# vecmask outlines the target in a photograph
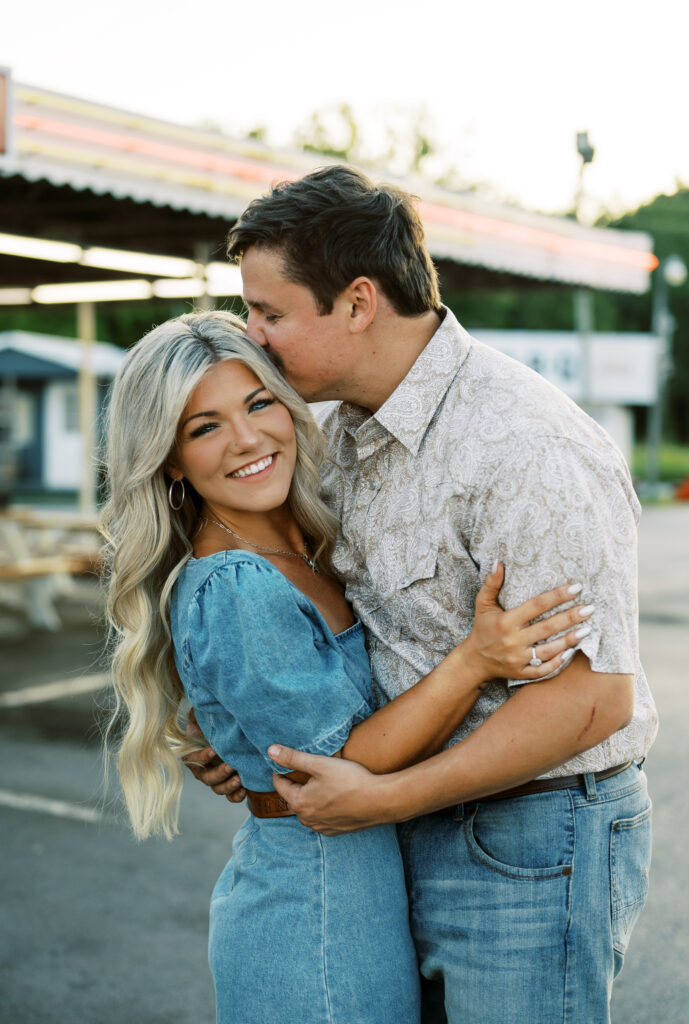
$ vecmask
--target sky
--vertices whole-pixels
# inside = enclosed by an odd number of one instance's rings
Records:
[[[350,104],[369,152],[382,152],[390,125],[403,132],[415,119],[426,127],[437,149],[428,171],[456,168],[458,182],[481,186],[487,195],[546,212],[563,212],[573,207],[580,164],[575,145],[575,133],[588,130],[596,158],[586,169],[582,219],[591,220],[605,210],[619,214],[689,181],[686,51],[689,26],[689,4],[684,0],[484,0],[367,0],[363,3],[321,0],[166,0],[122,0],[108,5],[86,0],[16,0],[5,5],[0,22],[0,65],[9,66],[16,80],[184,124],[211,124],[238,138],[259,125],[266,127],[268,142],[287,146],[314,111]]]

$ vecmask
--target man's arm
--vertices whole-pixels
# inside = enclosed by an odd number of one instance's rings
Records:
[[[545,677],[565,665],[581,635],[576,629],[593,609],[583,606],[571,607],[539,622],[534,621],[559,606],[568,603],[579,588],[568,584],[538,596],[508,612],[500,608],[498,595],[504,579],[504,568],[499,564],[486,578],[476,600],[476,614],[471,634],[455,648],[426,676],[415,685],[353,728],[340,753],[345,758],[361,763],[377,774],[394,771],[434,755],[456,730],[479,696],[484,681],[510,674],[527,681]],[[209,747],[185,759],[195,777],[209,785],[218,793],[239,799],[241,782]],[[538,667],[532,667],[528,661],[536,643],[542,660]],[[191,711],[187,734],[202,736]],[[548,639],[567,630],[566,635]]]
[[[382,823],[404,820],[457,803],[464,802],[517,786],[540,775],[597,744],[627,725],[633,713],[633,676],[593,673],[585,656],[579,653],[558,678],[542,685],[534,684],[523,686],[484,723],[460,743],[422,763],[393,774],[375,776],[351,761],[313,757],[282,747],[277,755],[270,749],[271,758],[286,767],[308,773],[312,777],[301,787],[282,776],[274,776],[274,786],[304,824],[326,834],[352,831]]]
[[[216,794],[225,796],[232,802],[241,802],[246,794],[242,786],[240,777],[235,770],[225,763],[221,759],[211,747],[206,746],[185,758],[185,763],[195,777],[213,790]],[[186,733],[189,737],[198,739],[206,742],[204,735],[198,724],[193,707],[189,709]]]

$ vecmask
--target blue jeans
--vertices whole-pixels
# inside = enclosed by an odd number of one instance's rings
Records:
[[[456,1024],[608,1024],[612,982],[622,966],[630,934],[646,899],[651,852],[651,809],[644,772],[636,765],[598,784],[588,775],[586,786],[511,799],[460,805],[455,816],[429,815],[399,826],[411,906],[412,927],[423,977],[444,982],[446,1020]],[[429,1024],[444,1021],[442,1008],[431,1010],[432,985],[423,1018]]]

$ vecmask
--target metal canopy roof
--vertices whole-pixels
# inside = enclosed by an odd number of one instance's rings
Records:
[[[83,358],[83,351],[80,341],[40,333],[15,330],[0,332],[0,366],[8,376],[12,371],[18,377],[42,377],[58,375],[73,378],[79,373]],[[91,356],[93,373],[100,378],[111,378],[115,376],[125,354],[123,350],[109,343],[98,342],[93,345]]]
[[[17,83],[11,89],[11,151],[0,159],[0,230],[19,234],[199,258],[199,245],[207,247],[205,259],[222,259],[226,230],[251,199],[265,191],[273,181],[295,178],[328,161],[322,157],[275,150],[256,142],[234,140],[218,133],[185,127]],[[414,179],[397,182],[418,195],[431,253],[437,258],[494,273],[608,290],[641,293],[649,287],[649,275],[656,265],[650,237],[642,233],[588,227],[565,218],[551,217],[486,202],[472,194],[450,193]],[[6,286],[45,281],[103,279],[103,272],[80,267],[76,278],[73,265],[0,258],[0,273]]]

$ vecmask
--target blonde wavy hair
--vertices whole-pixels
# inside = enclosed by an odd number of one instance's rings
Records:
[[[178,832],[178,816],[183,774],[181,759],[200,746],[184,733],[180,720],[184,691],[175,666],[168,610],[173,584],[193,550],[191,540],[197,528],[200,498],[188,484],[182,508],[174,512],[168,501],[169,478],[164,468],[172,451],[181,414],[205,373],[220,361],[235,360],[245,364],[291,413],[296,435],[297,460],[288,500],[292,512],[322,566],[327,568],[337,523],[319,495],[324,446],[321,434],[307,405],[281,376],[262,349],[247,339],[244,321],[229,312],[213,312],[185,314],[154,328],[129,351],[115,379],[108,410],[106,436],[107,498],[99,524],[105,539],[106,615],[109,627],[116,706],[110,728],[124,720],[118,746],[118,765],[133,832],[139,838],[162,833],[169,839]]]

